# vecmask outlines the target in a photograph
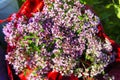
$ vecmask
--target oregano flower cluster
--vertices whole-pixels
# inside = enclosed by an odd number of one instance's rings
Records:
[[[18,20],[15,13],[12,17],[12,21],[7,24],[4,28],[3,31],[5,35],[5,39],[7,43],[11,46],[15,46],[13,47],[15,48],[8,52],[6,56],[6,60],[8,60],[15,70],[17,75],[18,74],[26,71],[27,67],[31,68],[33,70],[29,76],[28,75],[28,80],[43,80],[49,72],[54,71],[61,73],[64,76],[69,76],[73,74],[78,77],[85,77],[90,76],[92,77],[96,75],[101,73],[108,64],[114,61],[114,55],[109,55],[109,53],[112,53],[112,47],[110,42],[106,39],[102,39],[97,35],[99,31],[97,27],[100,23],[100,20],[98,16],[97,16],[89,9],[83,4],[81,4],[79,0],[55,0],[54,2],[49,0],[44,0],[45,5],[42,12],[38,12],[34,13],[32,18],[28,19],[27,20],[25,16],[21,16]]]

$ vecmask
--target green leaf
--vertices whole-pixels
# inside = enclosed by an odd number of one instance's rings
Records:
[[[44,32],[44,31],[43,27],[40,31],[43,32]]]
[[[79,20],[83,20],[85,18],[82,16],[78,16]]]
[[[53,54],[52,53],[51,58],[55,58],[55,56],[57,55]]]
[[[78,0],[81,2],[79,3],[86,4],[86,1],[84,0]]]
[[[115,12],[118,18],[120,19],[120,5],[118,5],[114,4]]]
[[[67,4],[73,6],[74,4],[74,0],[70,0],[72,1],[67,2]]]
[[[77,29],[77,34],[80,34],[82,30],[80,28],[78,31]]]
[[[51,3],[47,6],[49,6],[48,9],[50,10],[54,8],[54,3]]]
[[[26,70],[24,70],[24,76],[26,76]]]
[[[106,5],[106,8],[111,8],[109,7],[113,6],[113,3]]]
[[[117,17],[120,19],[120,9],[118,9]]]
[[[47,52],[52,52],[54,48],[54,41],[52,42],[50,42],[46,48]]]
[[[105,75],[105,71],[102,71],[102,75]]]
[[[63,54],[63,49],[61,48],[59,48],[61,54],[62,52]]]
[[[34,37],[30,36],[24,36],[25,41],[26,40]]]
[[[28,40],[28,42],[30,45],[33,41],[32,40]]]

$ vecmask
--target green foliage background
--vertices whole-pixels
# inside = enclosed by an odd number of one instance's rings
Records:
[[[106,33],[110,38],[114,40],[118,43],[120,44],[120,0],[79,0],[83,3],[91,6],[100,18],[101,19],[101,23],[103,24],[104,29]],[[19,5],[20,7],[25,0],[18,0]]]
[[[104,29],[106,33],[110,38],[114,40],[118,43],[120,44],[120,0],[82,0],[84,3],[90,5],[94,10],[100,18],[101,19],[101,23],[103,24]]]

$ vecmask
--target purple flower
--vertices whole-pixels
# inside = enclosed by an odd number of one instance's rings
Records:
[[[65,76],[69,76],[72,74],[79,77],[94,76],[100,73],[109,63],[113,62],[113,60],[115,56],[114,55],[110,55],[106,54],[112,52],[112,47],[109,41],[105,39],[105,40],[101,39],[96,34],[100,31],[96,28],[100,22],[99,18],[89,9],[85,10],[85,5],[81,4],[78,0],[61,0],[54,0],[56,1],[52,2],[49,0],[45,0],[45,7],[43,8],[43,12],[38,12],[34,13],[32,18],[31,17],[27,22],[23,16],[18,19],[17,20],[15,15],[13,15],[13,20],[6,25],[3,30],[7,42],[10,46],[14,46],[16,47],[12,51],[7,54],[6,58],[9,62],[9,64],[12,64],[17,74],[25,70],[27,66],[28,66],[33,69],[33,71],[28,78],[28,80],[32,79],[33,80],[40,80],[44,79],[46,74],[51,70],[60,72],[61,74]]]

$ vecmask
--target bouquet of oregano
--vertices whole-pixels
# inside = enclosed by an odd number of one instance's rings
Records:
[[[73,74],[77,77],[93,77],[103,72],[105,67],[109,64],[114,61],[115,54],[111,54],[113,51],[111,44],[107,38],[103,39],[98,36],[99,30],[97,26],[100,24],[100,20],[91,9],[87,8],[86,5],[82,4],[80,0],[58,0],[52,1],[48,0],[44,0],[44,6],[42,12],[38,11],[40,12],[33,13],[33,16],[29,18],[29,19],[24,16],[17,18],[15,13],[12,16],[12,20],[4,27],[3,31],[5,35],[5,39],[8,44],[13,47],[14,47],[6,56],[6,60],[8,60],[15,70],[16,74],[20,74],[22,72],[26,73],[28,67],[32,70],[27,78],[29,80],[40,80],[47,79],[47,74],[52,71],[53,72],[58,72],[63,76],[69,76]]]

